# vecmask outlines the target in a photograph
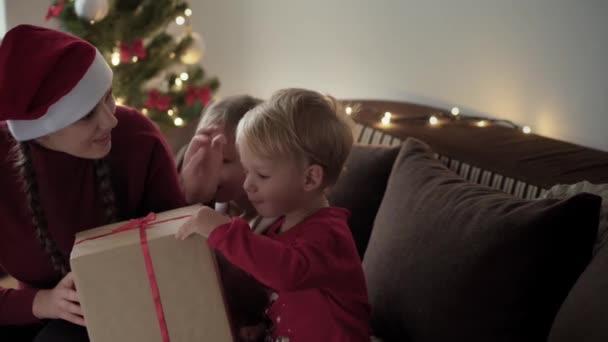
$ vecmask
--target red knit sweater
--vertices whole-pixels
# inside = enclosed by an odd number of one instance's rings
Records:
[[[118,125],[112,132],[112,148],[109,158],[119,217],[125,219],[142,216],[151,211],[159,212],[183,206],[185,202],[178,181],[177,174],[171,154],[159,131],[150,120],[132,109],[124,107],[117,107],[116,114]],[[0,121],[0,266],[8,273],[19,280],[21,288],[16,290],[0,288],[0,325],[20,325],[37,322],[32,313],[32,303],[37,289],[55,287],[61,276],[53,269],[49,257],[35,238],[31,218],[13,161],[11,149],[16,145],[5,123]],[[32,156],[40,191],[40,198],[48,223],[49,232],[67,260],[71,251],[76,233],[105,224],[103,209],[97,192],[93,161],[74,157],[64,153],[49,150],[33,143]]]
[[[275,291],[274,300],[267,313],[274,325],[272,337],[288,337],[290,342],[308,342],[312,341],[343,342],[370,341],[369,326],[370,312],[365,281],[359,257],[347,223],[348,210],[338,208],[323,208],[286,232],[278,233],[282,220],[269,227],[265,235],[259,235],[252,232],[245,221],[237,218],[213,231],[208,240],[210,245],[221,252],[232,263],[248,272],[259,281]]]

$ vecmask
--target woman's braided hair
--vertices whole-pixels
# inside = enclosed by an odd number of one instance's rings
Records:
[[[32,159],[31,148],[31,142],[19,142],[15,150],[16,154],[16,166],[20,174],[22,180],[23,188],[31,215],[35,235],[46,253],[49,255],[54,269],[58,271],[62,276],[68,273],[70,268],[67,259],[61,252],[49,232],[46,216],[40,200],[40,192]],[[112,223],[118,220],[115,198],[111,182],[111,174],[109,164],[106,159],[94,160],[94,165],[97,184],[98,189],[104,209],[106,219],[106,223]]]

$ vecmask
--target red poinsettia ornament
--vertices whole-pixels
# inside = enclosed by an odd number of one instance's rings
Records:
[[[165,95],[161,95],[158,90],[151,90],[148,94],[148,98],[144,104],[146,108],[161,110],[168,110],[170,101],[170,96]]]
[[[130,62],[131,58],[135,56],[139,58],[144,58],[146,55],[146,51],[144,47],[142,39],[137,39],[130,43],[121,42],[119,47],[120,51],[120,58],[123,63]]]
[[[186,92],[185,101],[186,105],[191,105],[194,101],[198,100],[202,105],[207,105],[211,98],[211,89],[207,86],[197,87],[189,85]]]
[[[64,5],[65,0],[59,0],[54,4],[49,6],[46,14],[45,19],[47,22],[50,18],[54,17],[58,17],[62,10]]]

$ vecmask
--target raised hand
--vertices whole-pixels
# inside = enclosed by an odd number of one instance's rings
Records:
[[[217,190],[223,158],[223,147],[226,143],[226,139],[220,127],[213,126],[199,129],[192,139],[184,156],[184,164],[181,174],[182,185],[187,202],[191,204],[196,203],[207,203],[212,200]]]

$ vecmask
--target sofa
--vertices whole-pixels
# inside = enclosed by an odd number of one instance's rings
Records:
[[[349,223],[364,267],[372,312],[372,329],[376,339],[383,341],[548,341],[608,341],[608,248],[605,244],[608,206],[602,204],[603,198],[608,199],[608,179],[608,153],[532,134],[525,134],[512,125],[496,121],[482,127],[475,124],[479,118],[454,117],[440,109],[409,103],[366,100],[348,100],[358,111],[355,116],[357,140],[341,178],[330,193],[330,204],[351,209]],[[381,124],[381,118],[386,111],[393,113],[391,124]],[[439,125],[428,125],[429,115],[439,117]]]
[[[608,153],[519,131],[513,127],[496,122],[479,128],[477,118],[453,117],[443,109],[410,103],[355,99],[345,101],[358,110],[353,115],[356,141],[341,178],[330,192],[330,204],[351,210],[349,224],[364,268],[372,311],[372,332],[376,341],[543,341],[556,342],[579,341],[608,341],[608,246],[608,186],[601,183],[608,183]],[[391,124],[382,124],[381,119],[385,112],[392,112]],[[439,125],[428,125],[430,114],[439,117]],[[173,145],[175,152],[187,140],[181,140]]]

